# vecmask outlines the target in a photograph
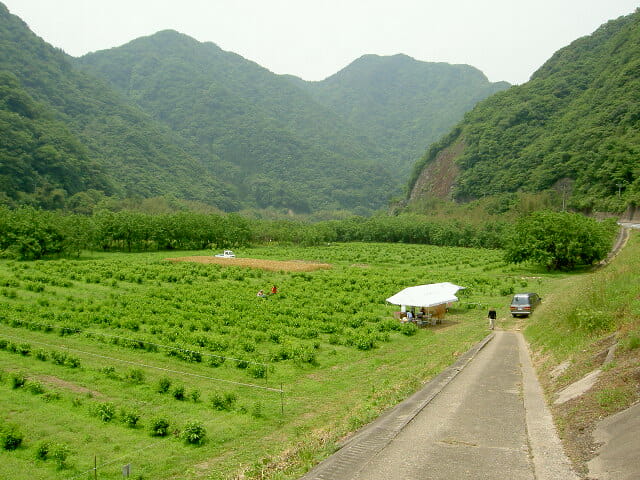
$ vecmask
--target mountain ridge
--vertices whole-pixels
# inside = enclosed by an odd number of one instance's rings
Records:
[[[402,127],[390,128],[362,128],[362,120],[375,115],[385,117],[390,109],[365,108],[365,114],[352,119],[335,107],[344,101],[329,102],[324,85],[341,80],[335,75],[322,82],[309,82],[287,75],[277,75],[258,65],[235,54],[228,54],[211,42],[202,43],[174,30],[165,30],[106,51],[92,53],[78,59],[77,63],[91,73],[108,79],[146,111],[186,138],[194,139],[202,162],[211,164],[215,172],[227,181],[241,176],[243,184],[237,186],[245,195],[254,197],[259,206],[270,204],[259,191],[266,188],[269,199],[278,194],[288,197],[295,210],[323,208],[332,209],[355,205],[373,210],[385,206],[391,193],[399,193],[415,153],[426,145],[411,151],[395,146],[400,155],[387,145]],[[478,98],[490,94],[486,77],[476,69],[469,67],[481,84],[456,111],[448,101],[446,111],[455,110],[460,117]],[[409,108],[416,110],[416,103],[429,108],[428,102],[417,101],[415,92],[411,99],[393,104],[398,111],[407,110],[403,123],[411,122]],[[388,76],[402,79],[396,98],[401,98],[412,74],[401,76],[397,72]],[[425,133],[425,122],[436,123],[443,115],[438,112],[429,115],[415,130]],[[329,180],[330,188],[308,179],[318,178],[318,166]],[[428,64],[403,56],[404,63],[429,68]],[[277,141],[266,145],[262,140],[264,131]],[[411,87],[418,91],[432,86],[427,83]],[[235,135],[229,135],[225,125],[235,128]],[[393,155],[402,157],[403,162],[388,160]],[[344,89],[358,90],[362,85],[357,84]],[[217,161],[209,162],[206,157],[212,153]],[[385,57],[369,56],[373,59],[388,62]],[[175,85],[182,85],[185,91],[175,91]],[[440,74],[439,80],[445,83],[446,74]],[[435,68],[447,70],[446,63]],[[303,198],[311,203],[305,208]]]
[[[271,208],[302,213],[323,210],[347,210],[365,215],[386,206],[390,197],[399,195],[416,153],[430,143],[431,131],[447,127],[435,125],[443,115],[429,110],[432,106],[417,95],[432,86],[430,80],[411,84],[413,74],[396,71],[384,74],[384,63],[394,62],[419,69],[430,67],[407,56],[384,57],[366,56],[354,65],[380,63],[378,78],[366,69],[359,74],[348,67],[321,84],[274,73],[234,53],[225,51],[212,42],[200,42],[174,30],[164,30],[117,47],[74,59],[37,36],[2,4],[0,10],[0,40],[5,47],[0,58],[0,71],[12,72],[17,82],[7,82],[8,98],[13,94],[31,97],[40,110],[68,129],[66,135],[81,147],[82,155],[70,156],[76,172],[102,171],[93,184],[79,176],[72,187],[56,171],[54,157],[38,160],[33,142],[25,159],[26,177],[19,190],[5,190],[11,202],[47,206],[37,186],[46,184],[49,194],[54,190],[68,201],[85,189],[98,191],[88,196],[111,195],[138,198],[164,196],[204,202],[230,212],[244,208]],[[360,95],[352,103],[340,101],[341,92],[360,91],[370,76],[372,86],[385,79],[394,81],[395,95],[379,96],[384,103],[368,102],[366,94]],[[488,95],[492,85],[476,71],[477,82],[461,107],[452,114],[453,99],[447,104],[447,114],[460,116],[480,97]],[[15,183],[19,171],[0,168],[4,184]],[[395,139],[404,129],[412,135]],[[7,115],[19,115],[5,105]],[[349,104],[350,112],[337,108]],[[16,122],[25,131],[32,127]],[[436,67],[447,71],[446,63]],[[39,161],[40,170],[31,167]]]

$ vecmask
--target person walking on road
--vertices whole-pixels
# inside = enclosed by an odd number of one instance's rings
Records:
[[[497,317],[497,315],[496,311],[494,307],[490,307],[488,314],[489,324],[489,328],[490,330],[494,330],[495,326],[495,321]]]
[[[495,322],[497,315],[496,311],[494,307],[490,307],[488,314],[489,324],[489,328],[490,330],[494,330],[495,326]]]

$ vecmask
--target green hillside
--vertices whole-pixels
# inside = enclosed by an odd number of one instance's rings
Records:
[[[400,54],[392,56],[365,55],[334,75],[321,82],[310,82],[306,84],[308,90],[318,102],[328,107],[359,128],[363,136],[373,140],[384,154],[387,163],[406,178],[415,162],[426,148],[458,122],[480,100],[509,87],[507,82],[490,83],[484,74],[472,66],[422,62]]]
[[[223,51],[212,43],[201,43],[175,31],[164,31],[117,48],[74,59],[35,36],[24,23],[0,4],[0,68],[2,92],[0,111],[2,135],[9,140],[2,146],[3,160],[0,169],[1,201],[10,204],[29,203],[46,209],[94,204],[106,195],[121,198],[171,197],[202,202],[228,211],[246,208],[274,208],[281,212],[307,213],[322,210],[345,210],[365,215],[386,206],[391,198],[399,195],[416,156],[479,100],[508,85],[491,83],[474,67],[423,63],[402,55],[390,57],[365,56],[323,82],[306,82],[294,77],[277,75],[235,54]],[[32,107],[31,113],[12,102],[12,98]]]
[[[411,199],[415,200],[435,194],[434,182],[425,181],[425,177],[448,162],[458,172],[448,192],[458,201],[467,201],[485,196],[519,191],[538,192],[555,188],[567,195],[569,207],[583,210],[622,211],[626,206],[640,204],[640,172],[637,165],[640,145],[640,12],[608,22],[590,36],[579,39],[559,51],[536,72],[526,84],[499,93],[478,104],[450,134],[428,151],[417,165],[410,183]]]
[[[238,203],[232,189],[219,181],[180,146],[180,140],[165,127],[160,125],[103,82],[74,68],[68,56],[47,44],[31,32],[25,24],[0,4],[0,133],[3,139],[0,172],[3,193],[11,202],[30,203],[49,208],[80,192],[91,189],[108,194],[135,197],[166,195],[201,201],[228,209],[236,208]]]
[[[336,208],[346,209],[363,208],[369,210],[380,208],[398,184],[390,182],[391,173],[373,160],[374,150],[371,145],[359,141],[353,128],[319,105],[287,78],[278,76],[238,55],[224,51],[212,43],[200,43],[189,37],[173,31],[163,31],[149,37],[140,38],[122,47],[91,54],[79,59],[78,63],[94,74],[103,75],[157,120],[164,123],[187,140],[190,150],[222,178],[237,185],[245,197],[260,207],[290,208],[296,211]]]
[[[307,82],[291,76],[279,76],[237,55],[222,50],[212,43],[202,43],[173,31],[163,31],[149,37],[141,38],[121,47],[88,55],[77,61],[90,72],[104,76],[146,111],[189,140],[194,152],[223,178],[234,183],[258,206],[290,207],[297,210],[324,208],[375,209],[385,205],[389,197],[399,192],[417,155],[434,139],[457,121],[478,101],[507,84],[490,84],[482,73],[471,67],[419,62],[405,56],[386,57],[366,56],[323,82]]]
[[[54,114],[42,104],[38,104],[21,86],[19,80],[10,72],[0,72],[0,159],[0,190],[3,202],[34,201],[46,208],[61,208],[66,196],[92,189],[112,193],[114,188],[108,178],[104,169],[90,159],[87,150],[62,122],[54,120]]]

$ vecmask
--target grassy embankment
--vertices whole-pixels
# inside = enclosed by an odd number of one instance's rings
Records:
[[[536,290],[545,296],[569,276],[504,265],[499,251],[407,245],[344,244],[313,248],[269,247],[236,252],[242,257],[327,262],[333,267],[306,273],[166,262],[166,254],[93,254],[82,259],[38,262],[0,262],[0,339],[8,342],[0,351],[0,418],[23,434],[22,444],[15,450],[0,450],[0,477],[18,479],[86,478],[96,455],[101,479],[121,478],[121,465],[132,463],[134,478],[295,478],[333,449],[339,440],[411,393],[486,335],[486,307],[498,306],[502,324],[508,321],[507,302],[514,291]],[[443,325],[403,333],[391,316],[395,308],[383,300],[407,285],[448,281],[466,286]],[[202,446],[187,445],[178,435],[194,420],[207,430]],[[168,437],[150,437],[150,426],[158,416],[170,422]],[[167,345],[203,352],[201,360],[187,355],[169,356]],[[267,300],[256,299],[255,292],[276,283],[281,292]],[[230,357],[222,364],[210,365],[206,353]],[[172,382],[166,393],[157,392],[162,377]],[[267,362],[266,372],[247,362]],[[281,384],[284,388],[284,415],[278,391]],[[140,415],[136,425],[126,425],[132,414]],[[58,364],[61,353],[76,360]],[[184,387],[184,399],[175,399],[178,388]],[[15,386],[20,376],[26,380],[24,386]],[[42,456],[45,444],[51,451]]]
[[[598,420],[624,409],[640,399],[640,297],[638,287],[640,275],[640,237],[633,232],[626,246],[608,266],[582,275],[571,277],[557,283],[556,290],[547,297],[544,304],[531,319],[525,333],[535,353],[538,372],[552,407],[553,413],[566,449],[579,471],[586,474],[586,464],[595,448],[591,434]],[[557,392],[596,369],[603,369],[594,387],[583,395],[560,405],[553,405]],[[604,364],[608,351],[613,344],[617,344],[613,362]],[[563,371],[553,369],[562,364],[567,368]]]

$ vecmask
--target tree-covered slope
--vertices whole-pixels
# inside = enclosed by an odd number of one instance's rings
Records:
[[[0,173],[2,192],[12,200],[32,202],[45,207],[51,207],[48,197],[55,193],[57,205],[67,197],[89,189],[126,196],[141,197],[168,195],[203,201],[224,208],[233,208],[238,205],[230,187],[220,182],[192,156],[181,149],[179,138],[138,109],[104,82],[76,69],[63,52],[50,46],[31,32],[25,24],[0,3],[0,126],[2,138]]]
[[[410,189],[428,183],[419,181],[440,158],[455,145],[458,153],[455,159],[459,172],[452,189],[452,196],[458,200],[467,200],[505,192],[525,191],[536,192],[560,186],[571,194],[569,203],[572,208],[621,211],[628,205],[640,203],[640,171],[638,167],[640,151],[640,12],[608,22],[591,35],[577,40],[555,54],[524,84],[499,93],[479,103],[449,135],[428,151],[417,165],[410,183]],[[412,193],[413,199],[433,193],[428,190]]]
[[[384,205],[394,185],[389,178],[394,176],[376,161],[372,145],[358,140],[356,130],[327,109],[318,104],[286,77],[279,76],[235,54],[224,51],[212,43],[202,43],[173,31],[164,31],[148,37],[140,38],[120,47],[87,55],[77,61],[88,70],[105,77],[146,111],[188,140],[191,150],[223,178],[235,184],[260,207],[272,206],[290,208],[299,211],[321,208],[374,209]]]
[[[163,31],[120,47],[87,55],[77,61],[89,71],[104,76],[145,110],[189,140],[201,159],[227,180],[234,182],[259,206],[289,206],[297,210],[309,208],[358,208],[373,209],[385,205],[388,197],[399,192],[415,159],[431,141],[460,119],[478,100],[508,85],[504,83],[492,84],[474,67],[423,63],[401,55],[390,57],[366,56],[322,82],[307,82],[291,76],[279,76],[235,54],[224,51],[212,43],[202,43],[173,31]]]
[[[406,178],[413,164],[426,148],[457,123],[479,101],[510,86],[505,82],[491,83],[482,72],[471,66],[423,62],[401,54],[392,56],[364,55],[339,72],[321,82],[305,83],[308,90],[318,102],[329,107],[351,123],[358,126],[363,135],[375,141],[390,165]]]
[[[293,77],[276,75],[254,63],[209,43],[202,43],[173,31],[164,31],[117,48],[73,59],[36,36],[0,3],[0,66],[3,101],[0,105],[0,126],[5,139],[0,167],[0,187],[10,203],[30,203],[48,208],[75,203],[70,197],[89,192],[89,201],[105,194],[138,199],[162,195],[205,202],[226,210],[271,207],[299,212],[337,209],[368,213],[386,205],[390,197],[399,195],[415,155],[460,117],[474,102],[507,84],[491,84],[473,67],[421,63],[402,55],[391,57],[365,56],[324,82],[306,82]],[[10,100],[17,97],[34,109],[30,117]]]
[[[89,158],[88,151],[68,129],[63,123],[54,119],[54,114],[44,106],[36,102],[21,86],[17,78],[12,73],[0,71],[0,194],[2,202],[13,203],[34,202],[46,208],[58,208],[63,206],[66,196],[92,189],[109,194],[113,193],[114,188],[103,169]]]

